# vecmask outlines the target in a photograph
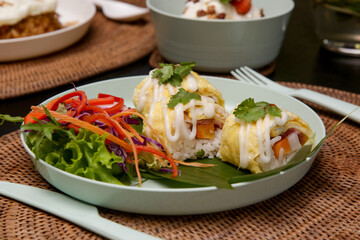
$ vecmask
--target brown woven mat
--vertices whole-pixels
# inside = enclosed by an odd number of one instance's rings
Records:
[[[100,214],[113,221],[164,239],[335,239],[360,239],[360,125],[346,120],[325,143],[319,155],[307,175],[299,182],[287,191],[273,198],[251,206],[219,213],[191,216],[151,216],[127,213],[100,208]],[[59,218],[5,197],[0,197],[0,239],[8,240],[19,239],[102,239],[99,236]],[[21,145],[18,130],[0,138],[0,180],[36,186],[56,191],[38,174],[26,152]],[[328,88],[291,83],[286,83],[292,87],[305,87],[360,105],[360,95]],[[340,117],[314,105],[309,105],[318,112],[328,130],[339,121]]]
[[[149,65],[153,68],[157,68],[159,67],[159,63],[163,63],[168,62],[161,54],[159,50],[156,48],[151,54],[149,60]],[[263,75],[266,76],[268,76],[275,71],[276,67],[276,61],[274,61],[269,64],[256,70],[257,71]],[[222,75],[218,75],[216,76],[223,77],[229,77],[223,74]],[[206,76],[206,73],[198,72],[200,73],[204,75],[205,74]]]
[[[96,15],[92,22],[89,32],[78,42],[74,45],[62,51],[38,58],[10,63],[0,63],[0,99],[4,99],[28,94],[37,92],[80,80],[106,71],[124,66],[148,55],[156,46],[155,35],[152,25],[149,20],[151,16],[146,16],[143,20],[133,23],[120,23],[106,19],[100,11]],[[145,0],[128,0],[135,4],[145,6]]]

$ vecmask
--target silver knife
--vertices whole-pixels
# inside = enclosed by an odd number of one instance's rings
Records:
[[[154,240],[159,238],[146,234],[116,223],[100,216],[96,207],[75,199],[64,194],[59,193],[30,186],[19,184],[2,181],[0,181],[0,194],[27,204],[53,214],[100,235],[110,239],[128,240]]]

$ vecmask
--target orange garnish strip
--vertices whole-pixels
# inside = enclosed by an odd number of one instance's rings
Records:
[[[106,131],[96,126],[84,121],[74,118],[70,116],[59,113],[55,111],[49,110],[48,110],[51,115],[55,118],[59,119],[59,120],[68,122],[77,126],[91,131],[97,134],[102,135],[107,135],[106,139],[110,140],[124,148],[126,150],[131,151],[132,148],[129,144]],[[31,109],[37,112],[44,113],[45,113],[44,109],[40,107],[36,106],[32,106]]]
[[[213,167],[217,165],[211,164],[205,164],[197,162],[186,162],[182,161],[174,160],[176,163],[187,166],[200,167]]]

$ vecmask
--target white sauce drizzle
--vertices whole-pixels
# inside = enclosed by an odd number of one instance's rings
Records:
[[[271,160],[272,156],[272,147],[276,141],[282,138],[280,136],[270,139],[270,132],[272,128],[276,125],[283,126],[287,122],[288,116],[285,110],[282,110],[282,114],[281,117],[276,117],[271,120],[269,115],[266,115],[263,119],[259,119],[256,123],[255,127],[256,131],[256,137],[258,145],[259,151],[259,156],[258,161],[261,163],[267,163]],[[251,123],[245,123],[242,121],[240,121],[239,136],[240,168],[248,168],[249,159],[249,145],[248,141],[251,127]],[[281,160],[283,151],[280,154],[279,160],[280,158]],[[296,143],[293,144],[296,145]]]
[[[138,111],[143,111],[144,105],[147,99],[146,90],[148,89],[152,82],[152,75],[153,69],[151,72],[150,70],[149,76],[148,76],[146,81],[140,90],[139,97],[139,102],[137,108]]]
[[[198,87],[197,81],[196,80],[192,74],[188,74],[185,79],[186,79],[186,80],[188,87],[188,88],[190,92],[194,92],[197,91]]]
[[[215,102],[212,98],[203,96],[201,97],[201,101],[197,101],[193,99],[188,103],[184,105],[180,103],[175,106],[174,111],[175,118],[173,122],[170,122],[169,109],[167,105],[169,99],[168,97],[164,97],[165,93],[164,91],[166,86],[171,96],[172,95],[176,94],[179,88],[168,84],[159,86],[157,79],[152,79],[152,71],[151,71],[139,93],[138,111],[142,111],[147,99],[148,99],[146,94],[152,83],[153,89],[153,97],[150,106],[148,120],[150,124],[153,122],[153,118],[156,113],[155,111],[155,107],[157,103],[161,104],[166,136],[170,142],[176,142],[181,136],[188,140],[192,140],[196,137],[197,127],[197,114],[202,114],[208,119],[215,117]],[[196,92],[198,89],[198,85],[197,80],[190,74],[185,78],[190,92]],[[186,121],[185,116],[185,111],[188,111],[192,126],[190,130]],[[150,134],[150,129],[146,126],[145,131],[146,134]]]
[[[212,118],[215,114],[215,102],[212,98],[206,97],[203,96],[202,98],[202,102],[204,102],[203,107],[204,105],[203,111],[204,115],[208,118]]]
[[[270,144],[272,148],[273,147],[275,143],[281,140],[281,136],[277,136],[273,138],[270,140]]]

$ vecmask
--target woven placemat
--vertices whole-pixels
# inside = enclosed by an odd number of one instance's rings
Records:
[[[121,23],[109,20],[104,17],[100,10],[95,15],[88,33],[78,42],[72,46],[56,53],[33,59],[9,63],[0,63],[0,99],[5,99],[37,92],[84,79],[91,76],[124,66],[142,58],[151,53],[156,46],[155,35],[153,27],[150,21],[150,15],[141,20],[133,23]],[[145,0],[129,0],[128,2],[142,6],[145,6]]]
[[[305,177],[290,189],[268,200],[243,208],[212,214],[189,216],[152,216],[127,213],[101,208],[99,210],[102,216],[116,222],[143,232],[165,239],[294,239],[360,239],[360,125],[346,120],[326,141],[312,167]],[[103,239],[84,229],[57,217],[5,197],[0,196],[0,239],[6,240],[21,239]],[[46,189],[57,191],[43,179],[34,168],[31,160],[22,146],[19,137],[19,131],[0,137],[0,180],[35,186]],[[327,88],[295,83],[285,83],[291,87],[303,87],[311,89],[360,105],[360,95],[352,93]],[[309,104],[321,117],[327,129],[335,125],[341,117],[315,105]]]
[[[168,62],[161,54],[158,48],[156,48],[151,54],[149,60],[149,65],[153,68],[157,68],[159,67],[159,63],[164,63]],[[276,67],[276,61],[274,61],[269,64],[256,70],[257,71],[263,75],[266,76],[268,76],[275,71]],[[228,75],[222,74],[221,75],[217,75],[215,76],[224,77],[228,77]],[[207,75],[206,73],[200,72],[202,75]]]

